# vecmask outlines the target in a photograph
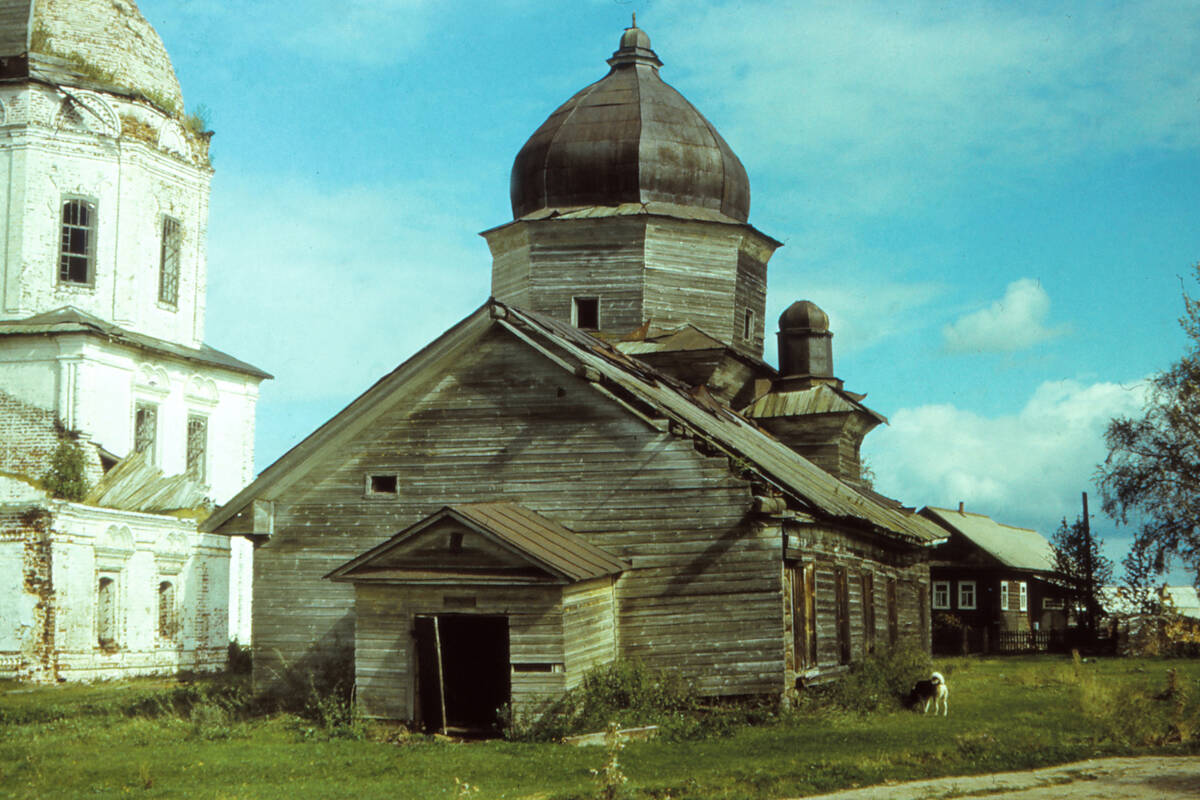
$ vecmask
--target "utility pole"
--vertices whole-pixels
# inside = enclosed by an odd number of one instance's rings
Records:
[[[1094,640],[1096,633],[1096,606],[1095,597],[1096,593],[1093,557],[1093,549],[1088,506],[1088,496],[1086,490],[1082,494],[1082,512],[1083,558],[1084,582],[1083,586],[1085,593],[1086,625],[1089,637]]]

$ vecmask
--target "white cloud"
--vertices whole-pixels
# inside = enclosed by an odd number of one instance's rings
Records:
[[[985,308],[965,315],[943,328],[944,345],[949,352],[1013,352],[1027,349],[1039,343],[1061,335],[1067,331],[1067,326],[1046,327],[1045,323],[1050,307],[1050,298],[1038,281],[1028,278],[1023,278],[1008,284],[1004,297]]]
[[[1129,386],[1106,382],[1086,384],[1068,380],[1043,383],[1017,414],[989,417],[948,405],[932,405],[900,410],[892,416],[890,425],[870,434],[863,449],[875,473],[879,490],[908,504],[953,507],[962,500],[968,508],[1009,523],[1034,527],[1047,534],[1052,532],[1060,518],[1077,514],[1079,493],[1090,488],[1096,467],[1106,455],[1102,437],[1108,421],[1115,416],[1136,414],[1144,404],[1145,384]]]
[[[855,2],[777,3],[759,0],[666,1],[645,18],[666,67],[663,74],[710,116],[732,145],[764,168],[798,160],[816,214],[833,202],[838,210],[901,212],[919,206],[968,174],[985,185],[1015,165],[1044,166],[1047,162],[1108,156],[1154,148],[1185,150],[1200,146],[1200,73],[1194,67],[1194,32],[1200,24],[1200,5],[1166,1],[1125,5],[1086,3],[1042,7],[997,3],[968,4]],[[694,54],[674,61],[673,54]]]

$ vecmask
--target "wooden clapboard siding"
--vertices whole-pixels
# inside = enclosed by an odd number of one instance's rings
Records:
[[[579,684],[584,674],[593,667],[612,662],[616,656],[617,641],[616,634],[615,591],[613,579],[607,578],[586,582],[565,588],[563,596],[563,616],[565,675],[565,687],[571,688]]]
[[[256,553],[255,649],[299,661],[315,644],[335,638],[353,616],[348,588],[322,579],[322,575],[448,504],[498,500],[519,502],[633,564],[616,585],[618,652],[637,655],[652,665],[679,668],[705,693],[779,691],[783,680],[783,634],[778,623],[782,592],[778,530],[749,522],[753,499],[746,481],[733,475],[725,458],[700,454],[690,442],[652,427],[499,329],[493,329],[465,356],[397,394],[394,407],[348,445],[316,465],[276,499],[275,533]],[[399,493],[394,499],[364,498],[365,477],[375,472],[399,476]],[[268,680],[270,675],[256,667],[256,678]]]
[[[395,719],[413,719],[415,690],[415,640],[412,633],[416,615],[461,613],[460,609],[446,607],[446,596],[470,594],[476,604],[468,613],[505,616],[508,621],[510,663],[564,664],[566,654],[563,637],[563,604],[561,587],[517,587],[465,590],[460,587],[397,587],[368,585],[359,587],[356,602],[356,642],[355,665],[358,696],[367,717]],[[511,676],[511,701],[515,710],[525,709],[565,690],[565,673],[557,672],[514,672]]]
[[[765,310],[766,264],[777,244],[747,226],[655,215],[636,214],[564,220],[523,220],[485,233],[493,256],[492,292],[496,299],[569,321],[572,296],[599,296],[602,331],[617,334],[631,332],[648,320],[663,328],[693,323],[744,354],[761,359]],[[751,338],[742,337],[746,309],[755,313]]]
[[[648,226],[645,247],[645,316],[666,327],[687,323],[693,324],[725,342],[733,342],[733,303],[735,295],[738,238],[734,229],[724,236],[715,236],[708,226],[682,224],[676,221],[663,220]]]
[[[738,254],[733,315],[733,342],[736,350],[758,358],[762,357],[764,342],[767,277],[767,261],[770,257],[770,252],[754,246],[750,241],[742,241],[743,248]],[[745,310],[754,312],[754,322],[749,340],[742,338]]]
[[[640,326],[645,318],[642,305],[645,219],[633,217],[575,220],[569,226],[555,220],[523,221],[489,233],[489,245],[494,253],[493,294],[497,299],[564,320],[571,319],[571,298],[579,296],[600,297],[600,326],[607,331],[630,331]]]
[[[815,621],[817,644],[817,665],[806,670],[797,662],[794,624],[793,604],[797,599],[791,591],[786,592],[783,605],[787,678],[789,685],[800,677],[810,679],[837,669],[841,661],[837,612],[837,570],[846,571],[851,660],[856,662],[867,655],[866,617],[862,592],[862,574],[870,573],[874,588],[873,607],[876,652],[889,646],[887,586],[890,579],[897,585],[897,646],[925,646],[921,631],[928,628],[928,616],[922,614],[919,602],[920,585],[928,585],[928,564],[922,561],[914,562],[913,555],[890,551],[855,534],[820,525],[796,525],[789,522],[785,527],[788,537],[784,569],[791,567],[798,571],[806,564],[812,564],[815,575]]]

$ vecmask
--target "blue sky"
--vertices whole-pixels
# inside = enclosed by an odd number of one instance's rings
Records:
[[[752,183],[751,224],[784,243],[770,263],[768,322],[797,298],[818,302],[832,317],[836,374],[892,422],[869,435],[864,450],[882,491],[913,505],[957,505],[1050,534],[1061,517],[1078,514],[1080,491],[1091,492],[1107,419],[1139,408],[1144,379],[1182,354],[1180,283],[1200,256],[1200,4],[1185,2],[772,3],[755,0],[575,0],[571,3],[260,0],[235,6],[213,0],[140,0],[174,59],[188,107],[207,106],[216,135],[209,247],[208,342],[273,372],[259,403],[258,465],[265,467],[380,376],[485,301],[491,261],[478,232],[509,221],[508,170],[522,143],[561,102],[608,71],[605,63],[634,10],[665,65],[660,73],[714,123],[745,164]],[[1100,516],[1094,525],[1117,555],[1127,535]]]

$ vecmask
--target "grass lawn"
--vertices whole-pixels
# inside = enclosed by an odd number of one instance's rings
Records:
[[[1076,665],[1067,657],[938,660],[951,689],[948,719],[905,712],[865,715],[828,711],[784,714],[768,725],[740,727],[722,738],[629,743],[618,756],[631,796],[662,798],[780,798],[888,781],[1033,767],[1102,755],[1200,752],[1200,660],[1104,659]],[[170,712],[168,682],[142,682],[39,688],[0,685],[0,795],[17,798],[137,797],[154,798],[395,798],[585,798],[597,796],[591,772],[607,758],[605,749],[495,741],[457,744],[417,736],[393,741],[339,739],[299,718],[284,715],[232,722],[214,706],[200,705],[189,713]],[[1168,670],[1177,670],[1176,690],[1167,694]],[[479,791],[456,785],[456,777]]]

